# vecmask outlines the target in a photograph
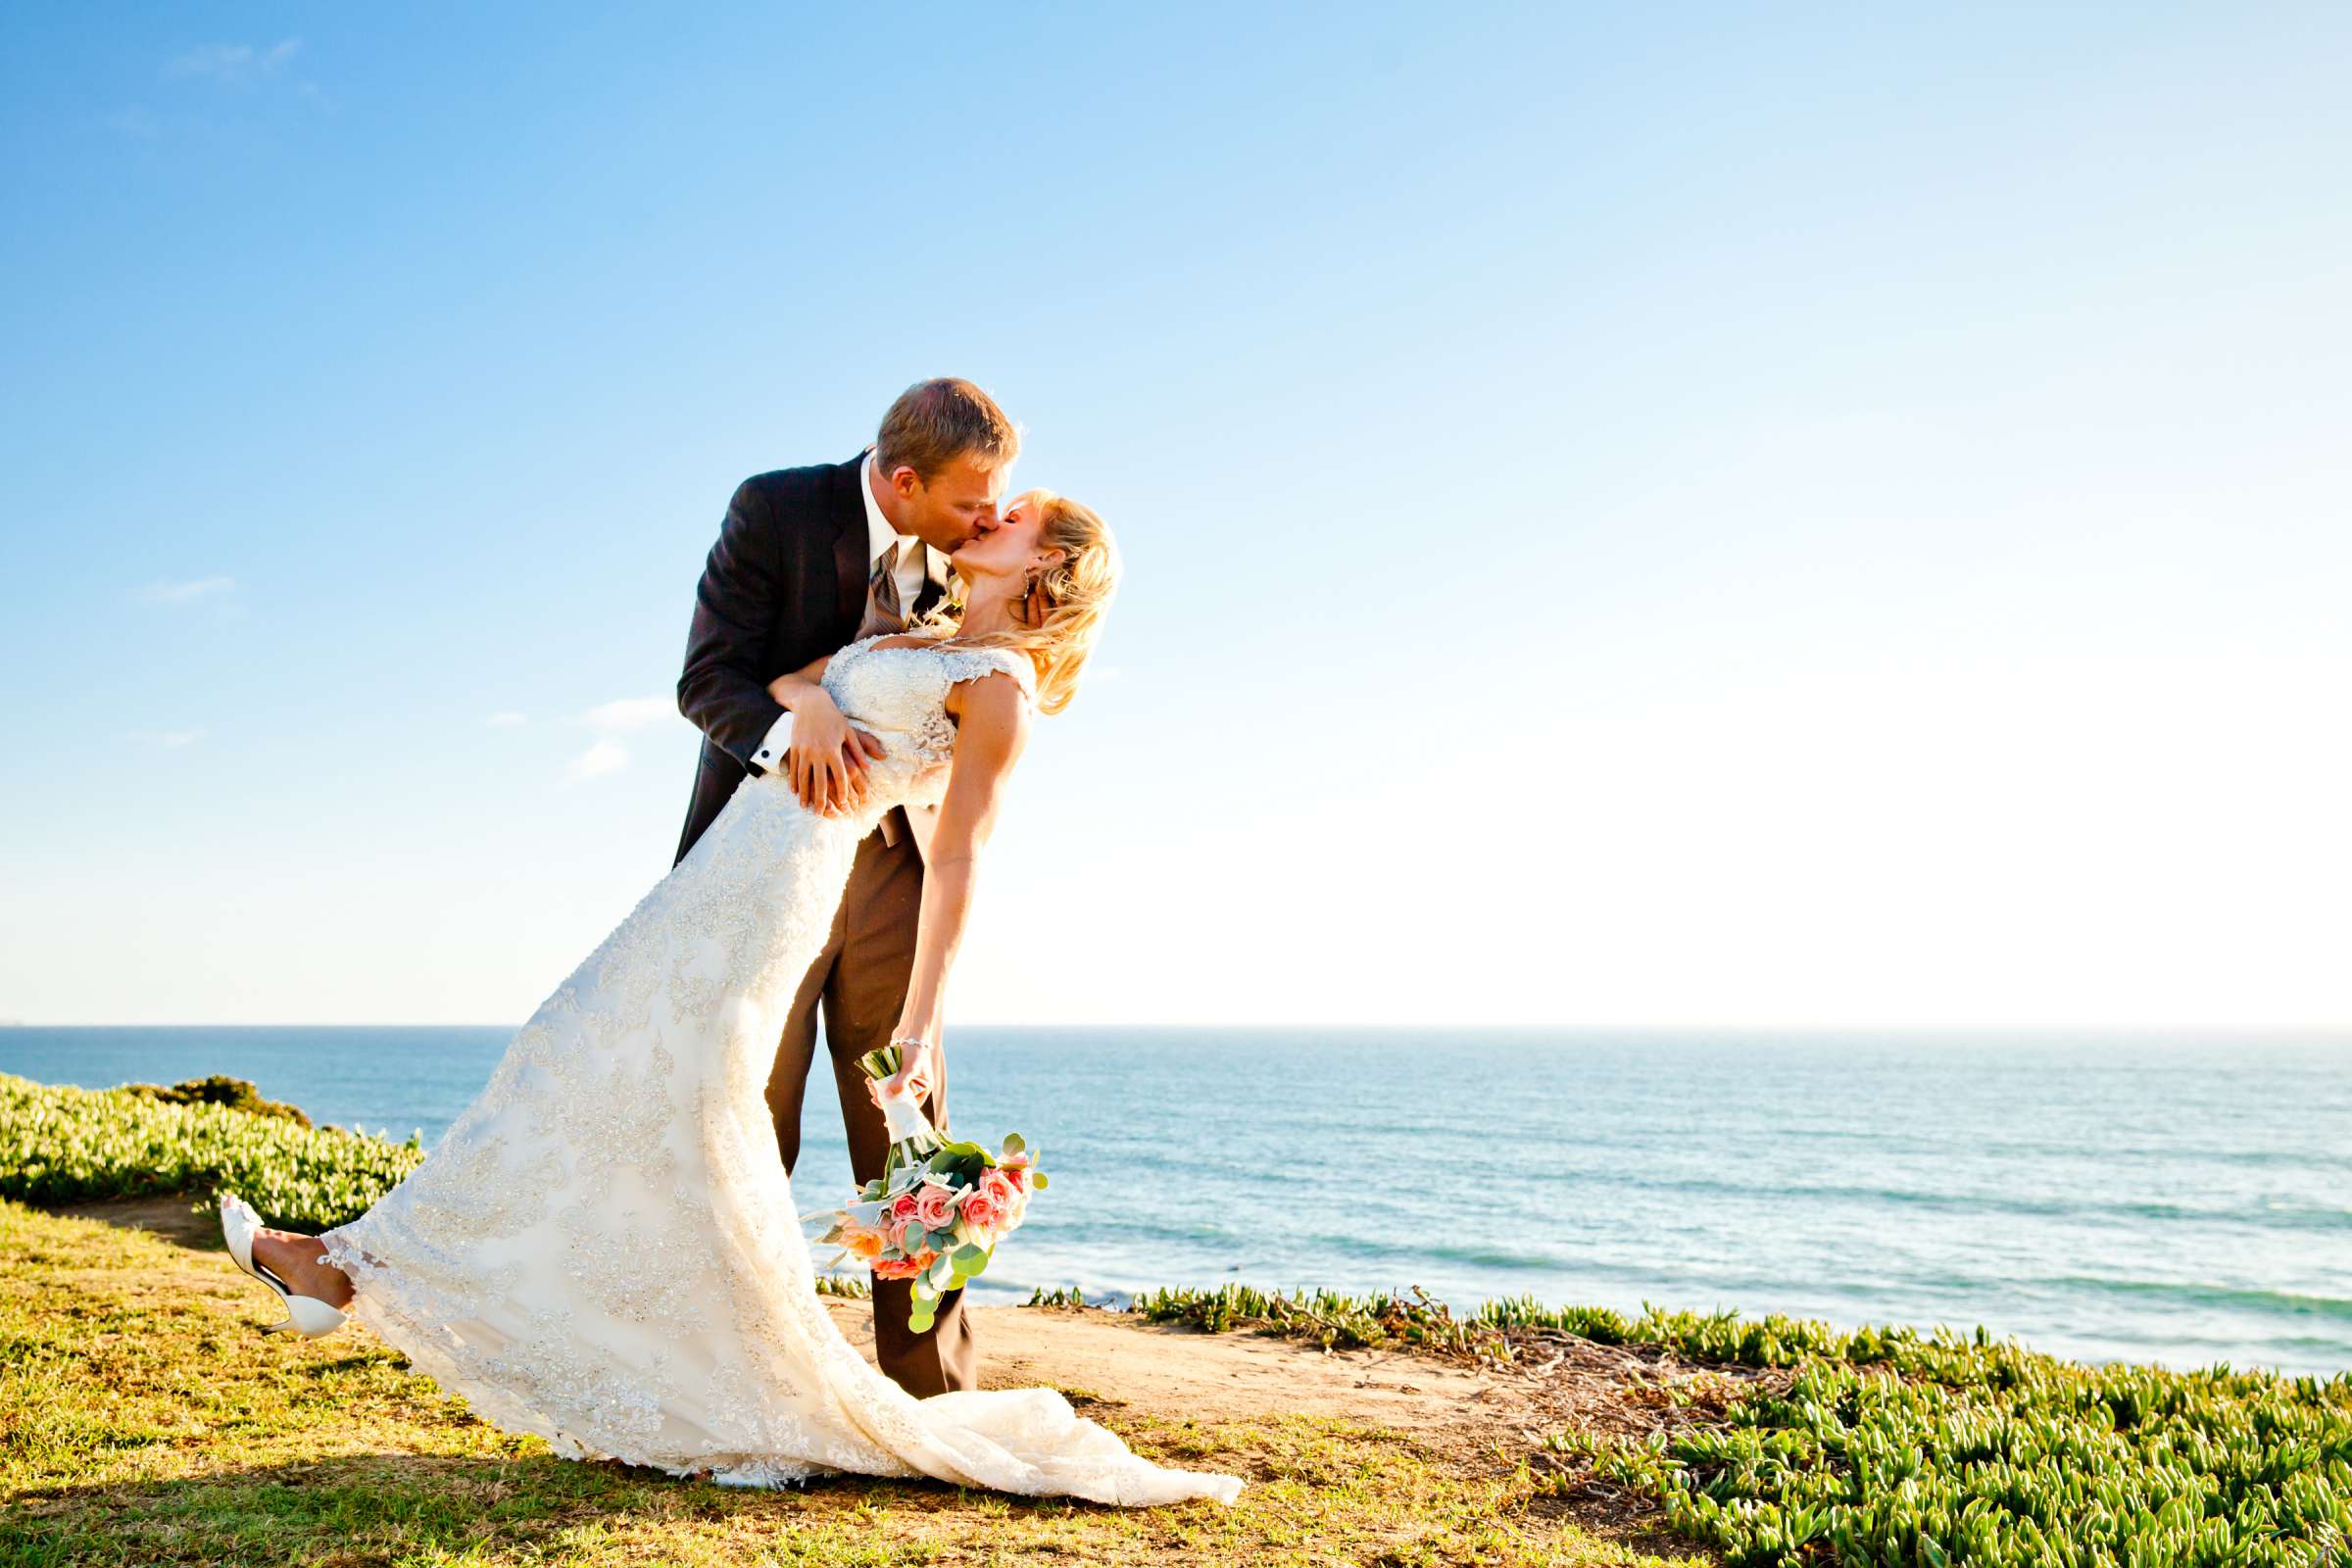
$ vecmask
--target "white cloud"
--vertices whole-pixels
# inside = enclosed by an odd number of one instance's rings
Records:
[[[190,580],[150,583],[139,591],[139,597],[147,603],[168,604],[184,603],[231,591],[236,583],[231,576],[220,575]]]
[[[587,723],[595,728],[619,731],[632,731],[665,719],[681,719],[674,700],[664,697],[643,697],[614,700],[591,709],[585,716]]]
[[[599,739],[585,751],[571,760],[565,773],[569,780],[578,781],[613,773],[627,767],[631,760],[631,753],[618,742],[608,737]]]
[[[603,776],[629,766],[634,754],[614,736],[621,734],[633,734],[658,726],[691,730],[669,697],[637,697],[612,700],[587,710],[578,722],[603,734],[567,765],[567,777],[573,781]]]
[[[488,727],[501,729],[518,727],[527,723],[527,716],[519,711],[510,710],[499,710],[488,715],[484,722]]]
[[[240,84],[277,73],[300,49],[300,40],[289,37],[264,50],[248,44],[213,44],[202,46],[173,59],[164,68],[166,77],[198,77],[229,84]]]
[[[204,731],[200,728],[185,728],[164,731],[135,731],[130,738],[141,745],[163,748],[183,748],[194,744],[202,738]]]

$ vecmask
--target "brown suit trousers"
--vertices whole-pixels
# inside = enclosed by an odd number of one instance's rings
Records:
[[[888,1142],[883,1114],[867,1094],[858,1055],[887,1044],[903,1006],[914,956],[924,866],[912,832],[875,832],[861,842],[827,942],[793,999],[766,1092],[784,1166],[791,1173],[801,1151],[801,1110],[815,1048],[819,1007],[845,1127],[854,1178],[860,1184],[882,1174]],[[870,1278],[878,1362],[885,1373],[915,1397],[978,1387],[975,1348],[960,1288],[940,1298],[932,1328],[918,1335],[907,1328],[912,1282]],[[942,1132],[948,1128],[944,1054],[925,1109]],[[801,1206],[811,1207],[835,1195],[800,1196]]]

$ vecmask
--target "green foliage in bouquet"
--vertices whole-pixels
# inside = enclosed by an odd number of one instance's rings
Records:
[[[313,1233],[354,1220],[420,1162],[424,1152],[416,1137],[402,1144],[216,1102],[189,1102],[127,1090],[92,1091],[0,1075],[0,1196],[49,1205],[122,1198],[188,1194],[208,1202],[220,1190],[232,1190],[252,1202],[270,1225]]]

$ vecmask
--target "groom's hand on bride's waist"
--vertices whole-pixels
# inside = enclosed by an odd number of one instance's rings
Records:
[[[865,806],[870,790],[869,763],[888,755],[881,741],[867,731],[844,724],[837,735],[827,726],[811,726],[812,733],[805,733],[796,723],[794,738],[784,757],[784,776],[805,808],[819,814],[834,815],[852,813]]]

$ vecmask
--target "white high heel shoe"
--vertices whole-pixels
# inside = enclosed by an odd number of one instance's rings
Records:
[[[259,1215],[242,1200],[223,1194],[219,1200],[224,1242],[232,1258],[241,1270],[271,1289],[281,1299],[289,1315],[284,1321],[267,1326],[262,1332],[269,1335],[291,1330],[309,1338],[322,1338],[340,1328],[346,1320],[345,1312],[316,1298],[295,1294],[285,1282],[252,1258],[254,1237],[262,1227]]]

